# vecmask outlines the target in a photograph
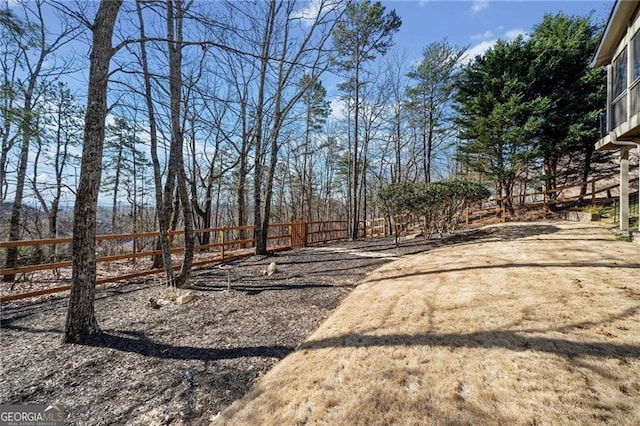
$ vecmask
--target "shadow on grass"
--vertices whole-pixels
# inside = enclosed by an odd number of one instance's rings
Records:
[[[467,266],[458,268],[436,269],[429,271],[423,271],[412,273],[387,276],[375,279],[369,279],[368,282],[372,282],[394,280],[411,277],[424,276],[443,273],[452,273],[464,271],[475,270],[502,269],[507,268],[531,268],[560,267],[585,268],[592,268],[597,267],[623,269],[640,269],[640,263],[619,264],[615,262],[597,263],[577,263],[573,262],[557,263],[538,263],[505,263],[486,265],[481,265]]]
[[[428,333],[419,335],[405,334],[394,334],[375,336],[353,333],[324,339],[307,341],[300,346],[300,350],[310,350],[328,348],[363,347],[404,346],[425,346],[455,348],[502,348],[515,351],[523,351],[530,350],[555,354],[570,358],[586,356],[632,358],[640,358],[640,347],[636,346],[611,343],[593,342],[578,342],[554,338],[527,336],[518,331],[504,330],[491,330],[469,333]]]
[[[82,342],[80,344],[86,346],[108,348],[124,352],[135,353],[145,356],[164,359],[210,361],[251,357],[264,357],[281,359],[293,351],[294,347],[284,346],[262,346],[227,348],[223,349],[217,348],[205,348],[185,346],[176,346],[150,340],[144,333],[123,331],[118,335],[104,332]]]
[[[452,234],[446,234],[439,238],[437,234],[428,239],[420,236],[410,239],[401,241],[397,247],[394,242],[394,235],[381,238],[365,239],[354,241],[343,241],[332,244],[314,244],[304,249],[311,253],[319,255],[318,260],[307,261],[306,259],[302,261],[290,260],[281,264],[289,264],[319,262],[326,262],[331,255],[339,255],[340,251],[332,252],[331,248],[370,252],[370,253],[387,252],[391,255],[410,255],[424,252],[434,248],[479,242],[490,242],[519,239],[539,235],[546,235],[559,232],[561,228],[551,225],[528,224],[513,226],[476,228],[468,229],[460,229]],[[388,261],[394,259],[385,259],[381,257],[379,260]],[[353,256],[353,254],[348,252],[341,253]],[[314,252],[314,248],[322,248],[322,249]],[[339,260],[347,260],[343,258]]]

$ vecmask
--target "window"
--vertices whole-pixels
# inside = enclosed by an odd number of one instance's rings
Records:
[[[631,42],[633,53],[633,63],[632,67],[633,73],[633,80],[640,78],[640,29],[634,36]]]
[[[627,121],[627,99],[626,95],[621,97],[612,103],[611,116],[611,129],[615,129],[623,123]]]
[[[623,51],[616,57],[613,63],[613,76],[613,91],[612,96],[614,100],[616,98],[626,90],[627,86],[627,48],[625,47]]]

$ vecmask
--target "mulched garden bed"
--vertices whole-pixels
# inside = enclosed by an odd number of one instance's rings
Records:
[[[424,241],[421,237],[405,241],[396,249],[392,237],[352,242],[344,242],[246,258],[230,271],[233,290],[227,292],[227,271],[214,267],[194,271],[189,292],[198,297],[183,306],[171,301],[173,292],[151,280],[111,286],[98,291],[95,307],[102,333],[82,344],[62,345],[61,341],[67,306],[67,295],[56,295],[2,305],[0,334],[2,379],[0,383],[0,404],[58,404],[65,409],[68,424],[117,424],[138,425],[161,424],[208,424],[211,418],[246,392],[255,380],[298,346],[331,312],[365,274],[391,260],[383,257],[366,257],[354,253],[360,251],[385,255],[402,255],[422,252],[444,244],[455,244],[480,239],[493,239],[502,237],[498,228],[484,228],[460,232],[438,240]],[[264,276],[263,272],[271,262],[277,263],[277,270],[272,276]]]

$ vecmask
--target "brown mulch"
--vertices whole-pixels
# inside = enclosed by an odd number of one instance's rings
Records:
[[[151,281],[142,281],[100,289],[94,305],[102,333],[82,344],[61,345],[67,305],[67,295],[56,295],[2,305],[1,313],[0,354],[2,377],[0,384],[0,404],[60,404],[66,411],[68,424],[206,424],[220,411],[245,394],[255,380],[298,346],[332,311],[364,275],[392,259],[356,255],[354,251],[392,255],[419,253],[446,244],[458,244],[473,240],[505,238],[498,228],[484,228],[460,232],[444,238],[425,242],[421,237],[405,241],[396,249],[392,237],[353,242],[344,242],[277,253],[270,256],[253,256],[241,261],[230,271],[233,290],[227,292],[227,271],[214,267],[194,271],[189,291],[199,297],[184,306],[170,301],[154,308],[149,305],[149,300],[168,300],[171,291]],[[277,272],[267,278],[261,273],[271,261],[277,263]],[[342,249],[338,252],[327,251],[328,247]]]

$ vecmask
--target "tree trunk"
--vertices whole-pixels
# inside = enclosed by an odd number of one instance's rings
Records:
[[[4,124],[2,132],[2,147],[0,151],[0,204],[3,203],[6,197],[6,192],[5,188],[6,184],[6,169],[8,157],[8,154],[13,144],[9,137],[11,125],[11,122],[8,111],[13,109],[11,102],[9,105],[3,108],[3,113],[6,114],[4,118]]]
[[[591,163],[593,155],[594,149],[594,144],[589,143],[585,145],[585,157],[583,165],[582,176],[582,184],[579,199],[579,203],[582,204],[584,200],[584,196],[586,195],[587,187],[587,181],[589,177],[591,170]]]
[[[432,100],[431,107],[429,112],[428,127],[428,136],[426,149],[427,149],[426,155],[425,166],[425,183],[431,183],[431,169],[432,165],[433,145],[435,122],[433,110],[434,106]]]
[[[550,199],[555,200],[557,199],[558,193],[555,191],[550,191],[557,189],[557,173],[558,159],[552,156],[550,156],[544,160],[546,180],[546,189],[549,194]],[[555,204],[552,205],[555,206]]]
[[[43,38],[39,40],[40,51],[38,60],[34,69],[28,77],[28,83],[24,95],[24,100],[20,128],[22,139],[21,149],[18,164],[18,170],[15,196],[12,208],[9,229],[9,241],[15,241],[20,239],[20,224],[22,213],[22,205],[27,168],[30,141],[34,133],[33,118],[33,97],[37,82],[47,55],[51,51],[45,48],[45,41]],[[18,259],[18,247],[11,247],[7,249],[7,254],[5,268],[16,268]],[[5,275],[3,279],[6,282],[13,282],[16,275]]]
[[[395,133],[394,137],[395,141],[395,172],[392,177],[392,183],[399,182],[402,180],[401,168],[401,145],[402,131],[401,124],[400,108],[397,108],[395,115]]]
[[[184,11],[182,7],[182,0],[167,0],[167,14],[169,49],[169,75],[171,118],[171,141],[169,169],[175,168],[177,181],[177,196],[182,207],[184,226],[184,255],[181,270],[176,279],[175,286],[182,287],[186,285],[191,272],[194,245],[193,222],[193,216],[187,188],[183,153],[184,141],[181,123],[182,82],[182,30]],[[175,5],[175,15],[172,11]],[[177,208],[175,214],[177,215]]]
[[[119,233],[116,226],[117,221],[118,193],[120,182],[120,178],[122,166],[122,158],[123,150],[120,142],[117,151],[115,168],[114,185],[112,199],[112,206],[111,229],[111,233],[114,234]]]
[[[182,266],[180,272],[176,278],[176,287],[183,287],[187,285],[190,277],[193,260],[195,241],[193,229],[193,216],[187,188],[185,171],[183,167],[177,177],[178,180],[177,185],[183,211],[184,221],[184,252]]]
[[[98,325],[95,317],[94,306],[96,279],[96,215],[98,194],[102,169],[102,159],[107,108],[107,87],[110,60],[114,52],[111,43],[114,24],[123,0],[102,0],[93,27],[93,41],[90,60],[87,109],[85,116],[84,139],[80,178],[74,210],[72,253],[73,262],[70,297],[63,341],[67,343],[79,341],[98,332]]]
[[[159,234],[159,239],[156,248],[161,250],[162,255],[154,258],[152,269],[158,268],[162,265],[164,269],[166,278],[168,282],[174,282],[174,277],[173,264],[172,264],[168,234],[170,211],[166,210],[163,197],[162,184],[162,175],[157,150],[157,128],[155,116],[155,109],[153,104],[151,80],[148,64],[146,49],[144,23],[141,9],[140,0],[137,0],[136,5],[140,29],[141,44],[140,42],[142,68],[145,86],[145,98],[149,122],[150,152],[152,160],[154,175],[156,209],[158,218]]]
[[[133,192],[132,215],[132,233],[137,235],[138,229],[138,211],[137,188],[137,165],[135,143],[135,134],[132,140],[132,156],[133,186],[132,190]],[[138,249],[138,239],[134,237],[133,242],[133,253],[137,253]],[[136,260],[134,258],[134,263]]]
[[[424,182],[427,183],[429,182],[429,162],[428,164],[429,154],[428,139],[426,122],[427,120],[425,116],[424,120],[425,122],[421,125],[423,126],[422,131],[422,142],[423,158],[423,162]]]
[[[358,240],[359,216],[359,202],[358,179],[358,171],[359,173],[358,160],[359,116],[359,71],[360,67],[359,60],[359,48],[356,48],[355,71],[355,88],[354,121],[353,163],[352,166],[352,207],[351,240]]]
[[[244,150],[244,146],[245,142],[243,141],[242,153],[241,155],[238,176],[237,199],[238,226],[244,226],[247,224],[246,193],[247,156]],[[239,237],[242,241],[247,238],[245,229],[241,229],[239,233]],[[242,248],[246,247],[243,243]],[[218,194],[221,192],[218,189]]]
[[[31,120],[31,91],[27,91],[24,102],[25,108],[21,125],[22,139],[21,151],[19,158],[17,179],[15,197],[12,207],[9,228],[9,241],[16,241],[21,238],[20,223],[22,215],[22,206],[28,161],[30,141],[33,132]],[[18,247],[11,247],[7,249],[7,254],[5,268],[16,268],[18,260]],[[3,279],[6,283],[15,281],[15,274],[5,275]]]
[[[262,160],[263,152],[262,142],[263,132],[263,118],[265,98],[266,82],[266,76],[268,69],[268,59],[271,48],[271,43],[275,22],[275,2],[270,2],[269,12],[261,47],[261,61],[257,104],[256,113],[255,137],[254,176],[254,236],[256,243],[256,254],[263,255],[267,255],[267,230],[263,228],[262,206],[263,202],[262,198],[263,170]]]

